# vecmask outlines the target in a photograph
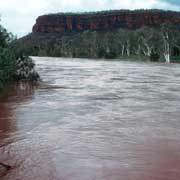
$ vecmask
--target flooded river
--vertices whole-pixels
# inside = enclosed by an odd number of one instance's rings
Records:
[[[163,64],[120,61],[106,61],[82,59],[44,58],[33,58],[36,62],[38,71],[43,81],[41,84],[23,83],[18,83],[10,85],[0,97],[0,162],[10,166],[8,170],[4,167],[0,165],[0,179],[5,180],[180,180],[180,64]]]

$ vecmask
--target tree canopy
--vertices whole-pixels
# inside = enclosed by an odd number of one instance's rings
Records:
[[[15,49],[11,48],[11,43],[16,39],[13,35],[13,34],[8,32],[4,27],[0,25],[0,89],[2,89],[6,83],[12,80],[29,79],[27,80],[35,79],[39,78],[38,74],[35,72],[34,68],[34,64],[30,58],[26,57],[20,47],[16,46],[16,48]],[[21,65],[21,66],[19,65],[20,63]]]
[[[143,27],[139,29],[135,30],[121,29],[116,30],[94,31],[86,31],[78,33],[74,33],[64,34],[63,36],[59,36],[59,34],[53,34],[49,33],[45,34],[31,34],[23,39],[17,41],[18,46],[26,47],[26,51],[29,55],[44,56],[70,57],[85,58],[106,58],[110,59],[119,58],[129,58],[134,57],[138,59],[147,59],[157,61],[164,61],[169,62],[174,59],[180,57],[180,31],[177,26],[169,24],[163,24],[159,27]]]

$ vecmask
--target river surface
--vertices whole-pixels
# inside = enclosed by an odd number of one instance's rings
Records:
[[[34,57],[39,72],[43,81],[39,84],[34,84],[25,82],[12,84],[8,87],[0,98],[0,163],[5,163],[12,167],[8,170],[2,167],[0,169],[0,179],[5,180],[180,180],[180,64],[166,64],[120,61],[106,61],[82,59],[46,58],[40,58]]]

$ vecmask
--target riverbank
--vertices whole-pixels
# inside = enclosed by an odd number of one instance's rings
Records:
[[[35,68],[35,64],[31,57],[24,56],[17,58],[19,59],[14,59],[11,57],[6,54],[8,53],[6,53],[2,56],[0,56],[0,90],[2,90],[8,83],[16,81],[20,81],[24,80],[29,81],[37,81],[41,78],[40,77]]]

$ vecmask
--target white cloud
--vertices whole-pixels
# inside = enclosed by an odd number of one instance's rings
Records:
[[[35,19],[40,15],[48,13],[64,12],[68,12],[73,11],[73,12],[82,11],[92,11],[114,9],[139,9],[160,8],[165,9],[180,10],[180,7],[169,3],[167,1],[159,0],[25,0],[0,0],[0,12],[2,16],[2,20],[3,24],[6,28],[14,33],[19,35],[23,35],[31,31],[32,27],[35,22]]]
[[[178,10],[178,7],[170,4],[164,1],[160,0],[127,0],[123,1],[117,0],[112,0],[112,5],[114,10],[117,6],[117,10],[118,8],[129,9],[145,9],[156,8],[169,9]]]

